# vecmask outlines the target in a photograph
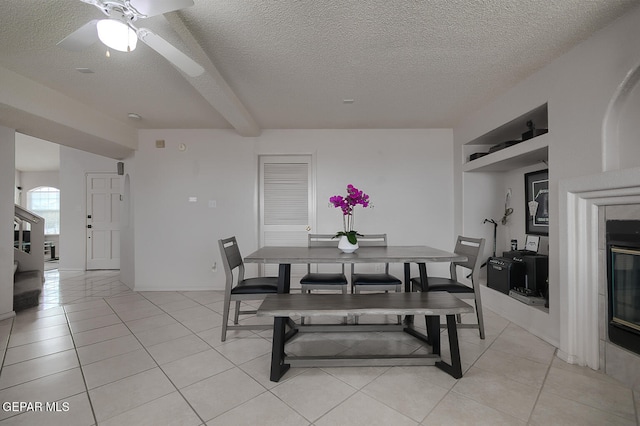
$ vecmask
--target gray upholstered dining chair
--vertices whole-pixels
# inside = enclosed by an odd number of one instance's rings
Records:
[[[468,260],[463,262],[452,262],[450,266],[450,278],[438,277],[428,277],[428,285],[426,290],[423,289],[421,279],[417,277],[411,279],[412,291],[446,291],[462,299],[467,298],[474,298],[477,320],[477,324],[459,324],[457,328],[478,328],[481,340],[485,338],[485,334],[480,290],[479,279],[479,273],[485,242],[484,237],[480,239],[458,236],[454,252],[458,254],[466,256]],[[457,270],[459,266],[471,271],[471,286],[465,284],[459,281],[457,277]],[[461,319],[458,315],[458,323]]]
[[[235,236],[233,236],[218,241],[226,276],[221,341],[226,341],[226,334],[228,329],[271,329],[273,325],[239,325],[239,315],[244,315],[255,314],[257,310],[241,310],[241,301],[250,300],[262,300],[269,294],[277,294],[278,277],[264,277],[244,278],[245,269]],[[235,301],[235,308],[233,325],[228,325],[230,307],[231,301]],[[234,286],[234,275],[233,271],[237,269],[237,280]]]
[[[357,273],[355,264],[351,264],[351,272],[352,292],[359,293],[363,291],[386,292],[393,291],[398,292],[402,292],[402,281],[389,273],[389,263],[384,263],[384,272],[378,273]],[[360,247],[372,246],[383,247],[387,246],[387,234],[369,234],[358,237],[358,243]],[[398,315],[398,323],[401,323],[401,317]],[[354,320],[358,322],[357,315]]]
[[[341,290],[342,294],[347,294],[348,281],[345,272],[344,264],[341,264],[341,272],[312,272],[312,264],[307,264],[307,274],[302,277],[300,281],[302,293],[311,293],[312,290]],[[332,234],[308,234],[308,247],[335,247],[337,251],[338,242]],[[304,317],[301,317],[301,324],[304,324]]]

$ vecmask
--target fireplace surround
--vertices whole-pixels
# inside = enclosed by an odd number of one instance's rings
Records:
[[[607,292],[608,306],[608,333],[609,341],[640,355],[640,220],[611,220],[607,218],[606,223]]]
[[[607,270],[606,249],[605,210],[619,209],[623,206],[640,206],[640,168],[629,168],[599,174],[566,179],[559,182],[559,227],[560,243],[559,262],[567,267],[560,268],[560,302],[563,307],[560,311],[560,344],[558,356],[569,363],[589,366],[594,369],[601,370],[618,379],[633,386],[640,386],[640,357],[610,341],[608,334]]]

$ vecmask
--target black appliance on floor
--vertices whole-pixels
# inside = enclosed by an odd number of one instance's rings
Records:
[[[506,294],[513,288],[525,286],[525,265],[522,261],[501,257],[490,257],[487,263],[487,286],[491,288]]]

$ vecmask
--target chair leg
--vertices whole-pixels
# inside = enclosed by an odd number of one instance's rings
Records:
[[[360,292],[357,286],[352,286],[352,293],[355,292],[355,294],[359,294]],[[359,316],[356,314],[353,315],[354,320],[354,324],[356,324],[356,326],[359,322]]]
[[[230,305],[231,301],[226,297],[225,298],[223,312],[222,329],[221,340],[223,343],[226,339],[227,326],[229,317]]]
[[[484,340],[485,338],[485,332],[484,328],[483,315],[481,302],[477,299],[476,298],[475,302],[477,318],[479,329],[480,338]]]
[[[237,300],[235,304],[234,323],[236,325],[238,324],[239,320],[239,315],[240,311],[241,301]]]
[[[347,287],[348,286],[344,285],[342,287],[342,294],[347,294]],[[348,324],[348,316],[344,316],[346,317],[343,317],[343,324]]]
[[[402,315],[398,315],[397,318],[397,324],[400,325],[402,324]],[[397,285],[395,291],[398,292],[402,292],[402,287],[401,285]]]

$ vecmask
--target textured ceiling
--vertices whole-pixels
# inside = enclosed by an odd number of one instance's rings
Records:
[[[104,16],[94,7],[77,0],[1,0],[0,5],[0,66],[74,98],[101,112],[126,122],[129,111],[142,115],[142,121],[129,123],[139,128],[234,128],[243,135],[259,134],[260,129],[277,128],[427,128],[450,127],[465,116],[640,3],[640,0],[430,0],[372,0],[366,1],[320,0],[240,1],[195,0],[195,5],[182,11],[145,20],[143,24],[202,62],[209,62],[204,76],[189,79],[141,42],[133,53],[112,53],[111,58],[105,57],[105,47],[98,43],[81,52],[68,52],[55,44],[87,21]],[[91,68],[93,74],[78,73],[77,67]],[[354,104],[344,104],[342,99],[355,99]],[[248,123],[243,131],[237,121]]]

